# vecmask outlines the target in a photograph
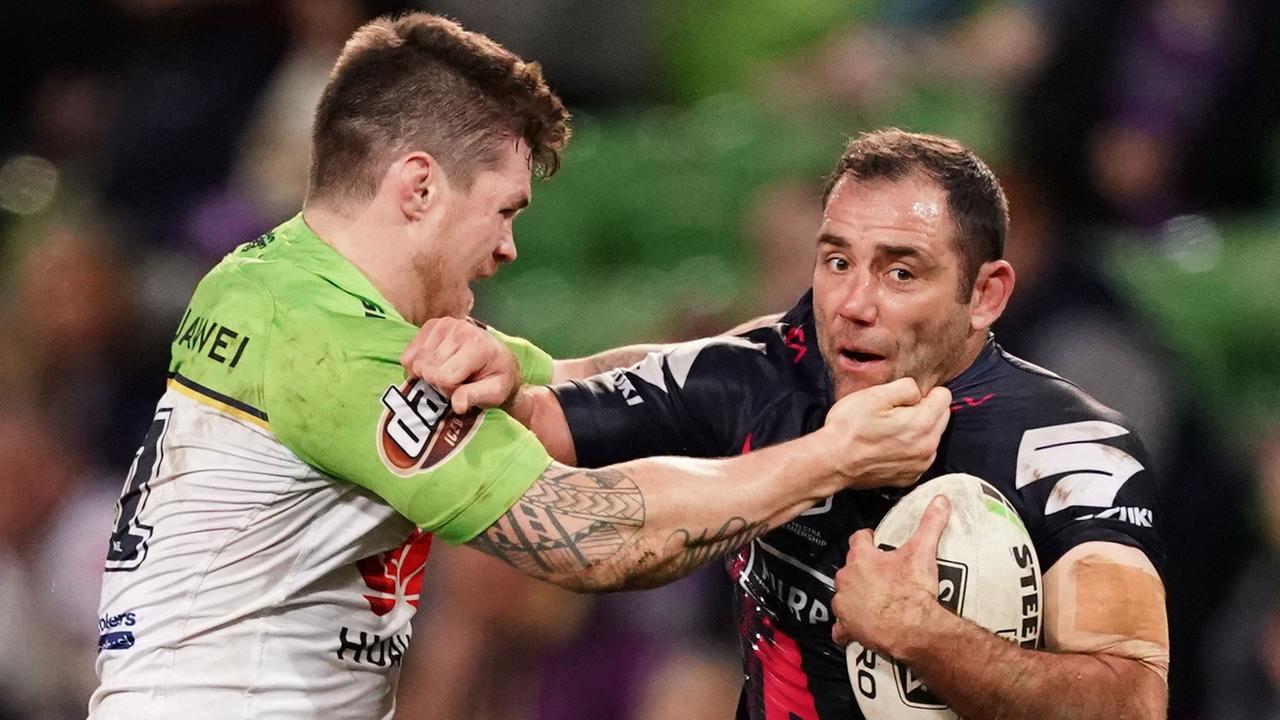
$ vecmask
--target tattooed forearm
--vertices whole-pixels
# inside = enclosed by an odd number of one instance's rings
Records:
[[[764,522],[749,523],[741,517],[734,517],[717,531],[713,532],[707,529],[695,536],[689,530],[681,529],[672,534],[667,542],[671,550],[670,559],[667,563],[671,579],[680,577],[725,554],[738,549],[769,530],[769,525]]]
[[[526,574],[579,590],[612,590],[655,586],[682,577],[700,566],[744,544],[766,531],[769,525],[733,517],[716,530],[664,529],[647,526],[644,497],[639,487],[627,473],[617,470],[579,470],[553,464],[508,512],[468,544],[503,561]]]
[[[470,542],[472,546],[496,557],[527,574],[547,578],[561,574],[579,574],[617,553],[645,523],[644,501],[639,489],[627,474],[614,470],[577,470],[553,464],[511,509],[482,534]]]

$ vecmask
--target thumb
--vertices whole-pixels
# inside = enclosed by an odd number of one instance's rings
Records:
[[[920,401],[921,397],[920,389],[913,378],[905,377],[886,384],[871,387],[865,391],[879,402],[890,408],[905,405],[913,405]]]
[[[458,387],[451,397],[451,405],[456,413],[463,414],[475,408],[492,408],[499,407],[508,401],[512,389],[503,375],[492,375],[472,382],[466,383]]]
[[[832,640],[838,645],[842,647],[849,645],[853,640],[851,633],[847,630],[842,622],[838,621],[833,624],[832,631]]]
[[[950,390],[943,386],[936,386],[926,394],[920,404],[926,407],[932,412],[945,417],[949,416],[949,409],[952,399],[952,394]]]
[[[939,541],[948,524],[950,504],[946,496],[938,495],[930,503],[922,517],[920,523],[915,532],[908,542],[911,554],[927,555],[928,560],[932,561],[936,559]]]
[[[465,385],[456,390],[450,397],[450,402],[453,412],[458,415],[464,415],[472,408],[472,403],[468,389],[471,386]]]

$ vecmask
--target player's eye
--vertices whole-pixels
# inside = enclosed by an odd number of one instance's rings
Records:
[[[849,262],[844,258],[838,256],[834,256],[826,259],[826,265],[830,271],[840,273],[847,271],[849,268]]]
[[[890,277],[894,280],[901,283],[909,282],[911,280],[915,277],[912,272],[904,268],[899,267],[897,268],[892,268],[889,272]]]

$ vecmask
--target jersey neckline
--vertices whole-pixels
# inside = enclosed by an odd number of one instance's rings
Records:
[[[391,303],[355,265],[312,230],[306,222],[303,213],[300,212],[276,228],[277,241],[289,247],[289,257],[304,269],[314,273],[346,292],[376,303],[388,314],[404,322],[404,319]]]

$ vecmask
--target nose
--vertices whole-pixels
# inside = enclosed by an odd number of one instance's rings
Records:
[[[870,326],[874,324],[878,315],[878,299],[875,288],[870,277],[853,276],[845,289],[845,295],[837,311],[841,318],[858,325]]]
[[[503,235],[493,253],[494,259],[501,264],[514,262],[517,258],[518,254],[514,239],[513,233],[508,229]]]

